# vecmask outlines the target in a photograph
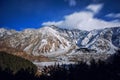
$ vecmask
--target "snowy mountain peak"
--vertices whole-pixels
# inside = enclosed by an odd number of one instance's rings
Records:
[[[94,30],[90,31],[88,35],[81,41],[80,45],[87,48],[93,49],[98,51],[98,53],[113,53],[118,49],[120,48],[120,47],[118,47],[113,43],[115,40],[115,44],[117,41],[119,46],[120,44],[120,42],[118,40],[120,36],[119,36],[117,31],[116,33],[113,28],[106,28],[102,30]],[[118,37],[116,37],[117,35]],[[113,38],[114,36],[114,40]]]
[[[0,33],[2,33],[6,31],[8,31],[4,28],[0,28]]]
[[[74,53],[74,49],[78,48],[77,46],[79,46],[79,48],[86,48],[97,51],[97,53],[108,53],[113,52],[118,49],[120,48],[120,27],[112,28],[108,28],[99,30],[85,31],[74,29],[75,30],[63,29],[59,28],[53,25],[51,26],[46,26],[39,29],[26,29],[23,31],[18,32],[16,31],[11,30],[7,30],[3,28],[0,29],[0,45],[4,45],[18,49],[24,50],[25,51],[29,54],[36,55],[46,55],[46,56],[51,54],[52,55],[59,55],[60,53],[62,54],[69,53],[73,50]]]
[[[48,33],[53,34],[55,34],[53,35],[57,34],[57,31],[48,26],[46,26],[44,27],[39,29],[39,32],[42,32],[42,34],[50,34]]]

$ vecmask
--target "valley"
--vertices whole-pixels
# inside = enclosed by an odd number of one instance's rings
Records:
[[[53,25],[49,26],[46,26],[39,29],[26,29],[23,31],[8,30],[3,28],[0,29],[0,46],[1,46],[0,50],[3,51],[7,51],[12,53],[15,55],[20,56],[29,60],[33,62],[34,63],[38,62],[46,64],[49,62],[51,63],[49,64],[60,63],[64,63],[69,62],[67,63],[73,62],[84,61],[89,63],[90,60],[95,59],[96,61],[100,59],[103,60],[107,59],[111,54],[115,53],[115,51],[120,49],[120,28],[118,27],[101,29],[101,30],[84,31],[75,29],[72,30],[59,28]],[[118,43],[117,45],[115,44]],[[115,37],[116,36],[118,37]]]

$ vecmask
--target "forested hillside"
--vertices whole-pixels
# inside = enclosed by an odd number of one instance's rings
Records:
[[[0,52],[0,68],[3,70],[9,69],[14,73],[15,73],[21,70],[22,68],[24,70],[29,69],[30,72],[34,72],[34,74],[37,70],[37,67],[31,62],[26,59],[13,55],[9,54],[5,52]]]

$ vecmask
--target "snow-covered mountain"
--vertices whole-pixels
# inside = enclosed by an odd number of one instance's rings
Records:
[[[60,36],[59,32],[49,27],[44,27],[40,29],[27,29],[21,32],[15,32],[3,29],[1,29],[0,36],[0,43],[1,45],[5,45],[11,47],[23,50],[30,54],[34,55],[38,55],[46,53],[50,53],[56,51],[67,50],[70,46],[70,42],[64,38],[65,37]]]
[[[66,29],[62,29],[55,26],[48,26],[38,29],[26,29],[23,31],[7,30],[3,28],[0,29],[0,45],[2,45],[18,49],[22,50],[28,53],[29,54],[37,56],[39,55],[52,56],[50,55],[57,56],[72,53],[72,54],[77,53],[84,53],[83,49],[88,51],[87,52],[89,53],[90,49],[91,50],[95,51],[95,53],[114,53],[115,51],[116,50],[120,48],[120,27],[109,28],[98,30],[86,31],[74,29],[72,30]],[[86,48],[88,49],[85,49]]]
[[[80,43],[79,46],[82,47],[83,47],[96,50],[98,53],[113,53],[118,49],[120,48],[120,27],[117,27],[113,28],[107,28],[99,30],[94,30],[90,31],[86,37],[80,42],[78,43]]]
[[[86,37],[86,36],[89,32],[84,30],[83,32],[83,30],[75,29],[69,30],[71,29],[65,29],[59,28],[53,25],[51,26],[49,26],[59,32],[60,35],[69,41],[73,44],[75,44],[79,41],[77,40],[81,40]]]

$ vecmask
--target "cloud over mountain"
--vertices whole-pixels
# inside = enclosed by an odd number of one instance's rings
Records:
[[[98,29],[105,28],[120,26],[120,22],[119,20],[107,21],[93,17],[98,13],[99,13],[103,6],[103,4],[90,4],[92,5],[88,5],[84,10],[77,12],[75,12],[69,15],[64,16],[64,20],[58,21],[59,22],[51,21],[50,21],[42,23],[42,25],[55,25],[62,28],[77,29],[86,30],[90,31],[88,30]]]

